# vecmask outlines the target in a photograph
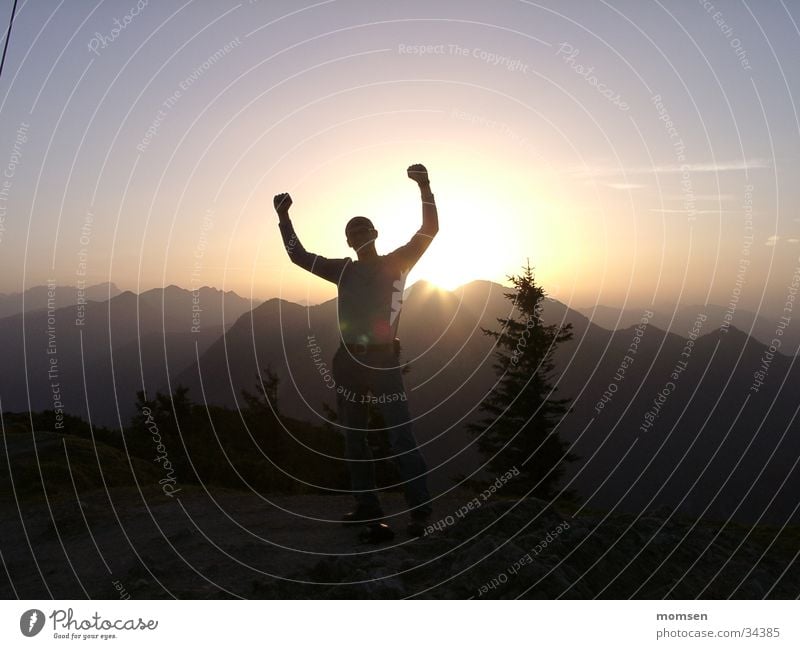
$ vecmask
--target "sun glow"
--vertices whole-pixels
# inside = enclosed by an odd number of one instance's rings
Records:
[[[552,286],[565,283],[575,270],[576,238],[587,231],[576,217],[575,192],[567,194],[557,175],[529,164],[511,166],[502,174],[487,171],[490,167],[474,164],[476,158],[491,159],[491,150],[479,154],[438,156],[430,154],[424,158],[431,172],[431,182],[439,212],[439,232],[408,278],[407,286],[421,279],[449,291],[478,278],[503,283],[529,260]],[[397,164],[396,159],[416,159],[394,152],[386,158],[373,152],[349,155],[347,169],[370,169],[368,183],[358,174],[342,174],[339,168],[324,174],[313,174],[314,186],[302,184],[296,188],[296,225],[307,249],[331,257],[354,255],[344,244],[343,225],[356,214],[371,218],[379,233],[376,245],[379,254],[385,254],[406,243],[420,226],[421,212],[419,193]],[[580,259],[586,260],[585,250]]]
[[[486,279],[496,281],[503,281],[508,272],[514,268],[513,259],[517,256],[516,249],[520,243],[513,235],[514,229],[510,222],[514,219],[509,206],[491,205],[487,199],[477,196],[453,200],[450,194],[447,204],[439,207],[440,230],[427,252],[422,258],[414,272],[416,278],[425,279],[446,290],[452,290],[475,279]]]

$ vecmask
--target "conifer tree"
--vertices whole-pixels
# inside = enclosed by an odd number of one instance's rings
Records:
[[[478,449],[487,459],[487,469],[496,478],[511,472],[516,475],[502,490],[510,494],[530,494],[539,498],[550,499],[558,492],[557,487],[566,463],[578,458],[567,451],[567,444],[560,439],[554,427],[568,410],[569,399],[554,398],[557,388],[553,387],[554,353],[558,345],[572,338],[572,323],[544,325],[541,315],[546,292],[535,281],[532,268],[528,262],[520,275],[508,277],[515,290],[504,295],[514,303],[514,310],[508,319],[498,319],[501,331],[482,329],[483,333],[496,339],[496,359],[494,367],[499,379],[495,388],[479,407],[487,416],[469,427],[469,432],[476,436]]]

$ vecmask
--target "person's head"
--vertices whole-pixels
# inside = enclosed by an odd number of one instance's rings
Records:
[[[356,216],[346,223],[345,232],[348,245],[357,252],[373,243],[378,235],[372,223],[368,218],[361,216]]]

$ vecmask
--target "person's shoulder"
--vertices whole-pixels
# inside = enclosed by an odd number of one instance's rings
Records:
[[[333,263],[339,264],[343,266],[353,263],[353,261],[349,256],[344,258],[326,258],[326,262]]]
[[[386,263],[393,263],[397,261],[403,254],[405,247],[406,246],[402,246],[384,255],[380,256],[380,259]]]
[[[352,258],[348,257],[340,258],[335,261],[339,263],[341,268],[341,272],[345,272],[348,268],[353,267],[355,263]]]
[[[403,255],[402,249],[399,248],[379,257],[379,262],[381,266],[394,268],[402,265]]]

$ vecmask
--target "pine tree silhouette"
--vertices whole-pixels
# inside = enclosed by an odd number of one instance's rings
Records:
[[[558,421],[568,410],[569,399],[553,398],[557,389],[552,385],[553,355],[558,345],[572,338],[572,324],[544,325],[541,316],[545,292],[535,281],[529,261],[518,276],[508,276],[515,290],[504,295],[516,305],[511,318],[499,320],[501,332],[482,328],[483,333],[496,339],[496,360],[494,366],[499,382],[479,408],[489,416],[468,427],[469,432],[477,437],[477,448],[488,458],[487,467],[492,476],[500,476],[516,469],[520,474],[503,487],[504,494],[530,494],[539,498],[550,499],[557,493],[557,486],[567,463],[578,458],[567,451],[567,444],[560,439],[555,428]]]

